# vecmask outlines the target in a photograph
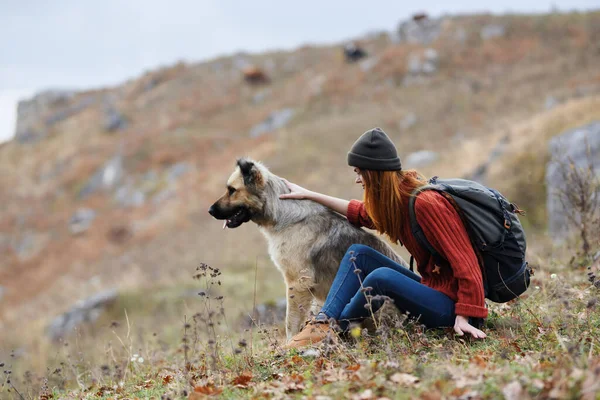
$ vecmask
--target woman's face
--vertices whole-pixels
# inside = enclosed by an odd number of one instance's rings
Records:
[[[361,172],[359,168],[355,167],[354,166],[354,171],[356,174],[355,184],[360,184],[364,191],[365,187],[364,182],[363,183]]]

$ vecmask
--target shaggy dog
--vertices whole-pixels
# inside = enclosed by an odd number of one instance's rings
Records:
[[[283,179],[273,174],[263,164],[247,159],[239,159],[234,171],[228,180],[226,193],[210,207],[209,212],[216,219],[224,220],[224,228],[235,228],[249,221],[255,222],[267,240],[270,257],[283,275],[287,290],[286,331],[288,339],[299,332],[307,318],[311,308],[323,303],[326,298],[341,261],[351,244],[363,244],[373,248],[406,267],[406,262],[392,250],[390,246],[374,235],[350,224],[345,217],[318,203],[307,200],[279,200],[279,195],[290,192]]]

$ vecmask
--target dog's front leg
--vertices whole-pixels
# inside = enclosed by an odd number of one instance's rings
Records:
[[[287,289],[286,331],[288,341],[296,334],[299,332],[307,318],[307,315],[310,309],[312,300],[313,300],[312,295],[309,290],[298,288],[298,289],[291,286]]]

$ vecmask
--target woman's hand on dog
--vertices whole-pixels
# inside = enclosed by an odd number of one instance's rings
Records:
[[[278,197],[281,199],[309,199],[313,192],[293,183],[290,182],[283,178],[283,180],[290,190],[291,192],[287,194],[283,194]]]

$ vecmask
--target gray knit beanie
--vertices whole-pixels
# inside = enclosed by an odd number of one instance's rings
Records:
[[[388,170],[397,171],[401,170],[401,162],[399,158],[394,144],[381,128],[374,128],[364,133],[353,145],[348,155],[348,165],[362,169],[369,170]]]

